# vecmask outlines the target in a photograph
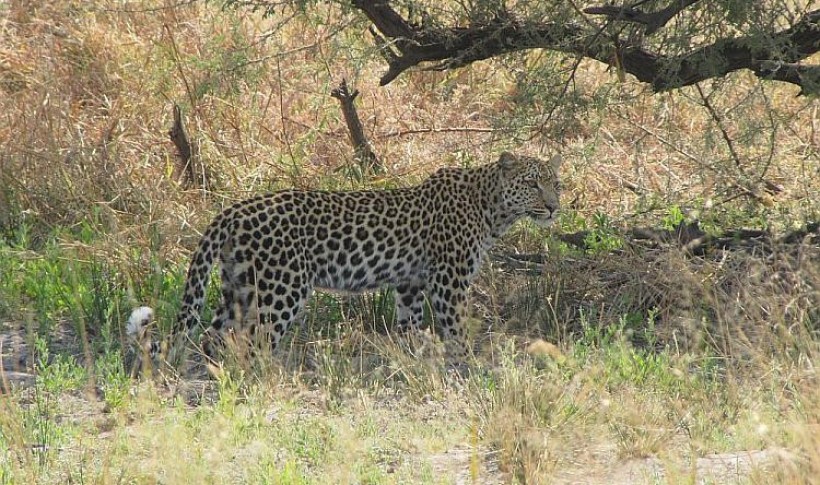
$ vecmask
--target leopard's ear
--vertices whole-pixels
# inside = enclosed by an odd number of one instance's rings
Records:
[[[554,171],[557,172],[560,168],[563,162],[563,157],[559,154],[557,154],[550,158],[548,162],[549,167]]]
[[[498,162],[501,168],[506,171],[514,170],[521,165],[519,158],[511,152],[504,151],[500,155]]]

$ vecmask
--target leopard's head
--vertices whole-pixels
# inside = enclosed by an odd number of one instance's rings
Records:
[[[558,173],[562,160],[560,155],[553,156],[548,162],[541,159],[504,152],[500,156],[498,163],[502,177],[502,187],[501,202],[506,213],[514,217],[520,217],[527,216],[537,224],[544,227],[551,225],[555,219],[560,206],[559,202],[560,184]]]

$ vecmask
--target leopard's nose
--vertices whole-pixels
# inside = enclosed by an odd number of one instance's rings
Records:
[[[556,205],[551,204],[547,204],[546,208],[550,211],[551,214],[556,214],[559,208],[559,207],[556,203]]]

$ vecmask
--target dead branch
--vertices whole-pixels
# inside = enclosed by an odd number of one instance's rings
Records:
[[[612,39],[589,27],[570,23],[520,22],[504,11],[499,11],[494,21],[462,27],[431,28],[410,23],[394,10],[386,0],[353,0],[353,6],[365,14],[378,32],[376,38],[385,52],[389,70],[380,79],[381,86],[389,83],[409,68],[425,63],[434,63],[426,69],[446,70],[464,66],[473,62],[521,50],[542,48],[593,59],[608,64],[617,62],[618,68],[633,75],[641,82],[648,83],[655,92],[668,91],[743,69],[749,69],[760,78],[791,83],[801,87],[801,94],[820,93],[820,66],[796,64],[820,50],[820,10],[811,11],[791,27],[779,32],[772,32],[764,46],[750,35],[723,39],[678,55],[667,55],[647,49],[626,39]],[[672,4],[666,9],[650,14],[627,8],[624,14],[636,21],[646,22],[647,29],[658,29],[695,0],[683,0]],[[614,14],[614,10],[599,6],[593,13]],[[721,60],[718,67],[706,69],[716,58]]]
[[[173,110],[174,124],[168,132],[168,135],[177,149],[179,163],[175,165],[174,175],[177,180],[182,179],[183,184],[187,186],[196,184],[198,180],[192,146],[189,140],[180,108],[178,104],[174,103]],[[208,183],[207,178],[203,172],[201,179],[200,188],[207,188]]]
[[[720,235],[709,235],[702,230],[697,222],[681,224],[672,230],[647,227],[628,228],[621,231],[626,248],[678,248],[685,256],[702,257],[717,251],[744,251],[756,254],[768,254],[781,248],[816,247],[820,244],[820,222],[810,222],[804,227],[776,237],[768,231],[744,229],[726,231]],[[534,268],[547,262],[550,256],[542,253],[513,253],[495,250],[490,255],[492,261],[511,271],[537,273]],[[589,239],[591,231],[577,231],[579,232],[556,235],[557,239],[583,251],[591,250]],[[614,252],[623,252],[622,248]]]
[[[377,156],[372,149],[370,143],[365,135],[363,127],[354,104],[354,100],[358,96],[359,91],[355,89],[351,92],[348,88],[345,78],[341,80],[339,87],[335,88],[331,92],[331,96],[339,100],[341,107],[348,129],[350,139],[354,149],[355,156],[358,160],[363,171],[367,172],[378,173],[383,172],[383,167]]]
[[[710,235],[701,229],[698,222],[694,221],[690,223],[682,223],[672,229],[661,229],[649,227],[636,227],[623,230],[621,235],[628,245],[658,246],[669,245],[677,246],[685,253],[695,255],[701,255],[712,249],[728,250],[761,246],[772,246],[778,244],[790,244],[797,243],[808,237],[820,242],[820,224],[815,222],[809,223],[804,227],[790,232],[777,238],[768,231],[749,229],[740,229],[727,231],[720,235]],[[556,238],[579,249],[586,250],[591,249],[588,238],[591,234],[590,230],[557,235]],[[533,260],[533,255],[524,255],[526,260]]]

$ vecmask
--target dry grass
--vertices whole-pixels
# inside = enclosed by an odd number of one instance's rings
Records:
[[[385,65],[364,36],[360,19],[321,5],[284,23],[289,13],[267,19],[248,11],[223,11],[211,2],[94,2],[8,2],[0,6],[0,291],[4,380],[26,384],[0,397],[0,483],[66,482],[467,483],[595,483],[694,482],[815,483],[820,471],[820,398],[817,374],[820,262],[817,240],[689,257],[675,248],[624,246],[617,236],[622,225],[668,223],[678,215],[698,218],[709,231],[748,225],[783,232],[819,215],[818,103],[794,96],[796,90],[741,74],[696,88],[656,96],[592,63],[583,62],[575,80],[579,93],[607,100],[575,109],[568,105],[548,120],[512,116],[515,110],[547,113],[547,98],[527,98],[529,79],[513,63],[484,62],[450,73],[411,72],[384,88],[375,87]],[[480,349],[468,375],[457,379],[442,367],[438,348],[426,342],[412,355],[382,330],[391,310],[383,295],[352,299],[322,298],[285,349],[262,365],[239,362],[209,375],[202,369],[138,381],[125,373],[120,345],[123,317],[134,304],[151,304],[167,327],[177,305],[182,266],[201,229],[220,207],[248,194],[288,186],[337,188],[408,185],[443,165],[482,161],[509,147],[542,155],[560,146],[565,155],[565,214],[558,230],[596,230],[598,251],[576,252],[524,224],[501,242],[503,252],[548,252],[547,263],[516,272],[501,263],[485,267],[473,295],[480,309],[470,321]],[[374,179],[358,173],[336,101],[328,95],[343,75],[362,91],[358,105],[366,130],[388,170]],[[213,190],[188,189],[173,179],[177,163],[168,137],[172,101],[181,105]],[[543,52],[520,57],[533,72],[556,62]],[[776,193],[767,193],[761,180],[782,186]],[[722,140],[721,127],[734,141],[732,149]]]
[[[817,430],[816,418],[805,416],[800,408],[816,409],[818,326],[820,275],[816,242],[783,246],[770,251],[729,251],[702,257],[686,256],[676,247],[621,251],[616,259],[609,253],[551,260],[529,272],[502,274],[497,267],[483,284],[505,289],[506,299],[482,303],[483,310],[497,313],[492,328],[497,333],[484,348],[496,348],[512,334],[517,342],[531,340],[525,351],[532,357],[506,366],[501,352],[504,388],[498,391],[487,416],[486,433],[502,452],[501,460],[525,483],[558,482],[625,483],[663,478],[671,482],[710,479],[720,482],[739,479],[811,482],[807,473],[815,466],[817,448],[814,439],[805,440],[801,427]],[[771,450],[756,458],[757,462],[731,478],[717,469],[729,455],[714,455],[739,450]],[[547,335],[557,346],[534,338]]]
[[[790,335],[788,345],[799,345],[801,341],[812,341],[816,326],[805,324],[817,321],[817,310],[820,306],[820,256],[817,234],[799,242],[787,244],[759,242],[747,247],[708,250],[706,255],[694,256],[672,243],[650,248],[633,242],[615,252],[581,253],[558,248],[556,256],[539,265],[530,265],[526,272],[535,276],[525,278],[504,270],[508,265],[500,261],[484,283],[492,294],[502,294],[500,288],[512,289],[502,301],[484,301],[484,305],[493,307],[507,325],[506,329],[526,333],[547,334],[559,340],[577,338],[587,325],[603,326],[618,322],[629,332],[639,332],[651,321],[652,343],[637,334],[635,339],[645,345],[672,346],[683,351],[712,347],[733,355],[760,352],[786,343],[783,339]],[[528,328],[534,321],[546,322],[542,327]],[[787,333],[773,338],[772,331]]]

